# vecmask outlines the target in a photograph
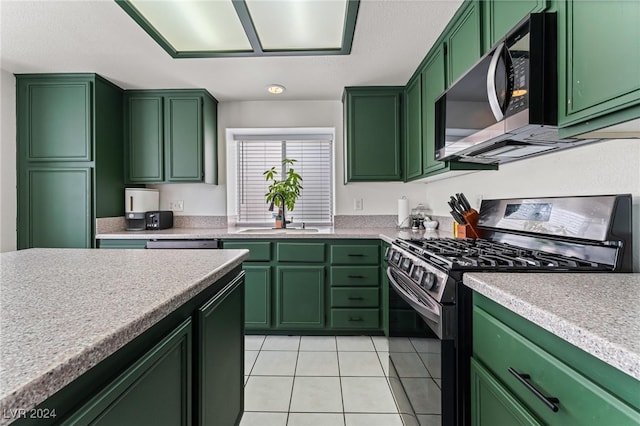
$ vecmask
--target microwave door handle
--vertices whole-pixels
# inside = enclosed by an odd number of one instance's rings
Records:
[[[496,49],[491,60],[487,75],[487,92],[489,104],[492,112],[497,121],[500,122],[504,117],[503,107],[500,104],[497,94],[495,82],[497,66],[504,49],[504,43],[500,43]]]

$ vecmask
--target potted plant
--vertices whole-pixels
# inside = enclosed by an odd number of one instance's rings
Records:
[[[285,173],[283,180],[277,180],[278,173],[275,166],[264,172],[266,181],[271,182],[268,191],[265,195],[267,203],[271,203],[269,210],[272,211],[274,204],[279,208],[276,218],[275,228],[286,228],[286,220],[285,211],[293,211],[296,200],[300,196],[300,192],[303,188],[301,184],[302,178],[292,167],[297,160],[291,159],[284,159],[282,163]]]

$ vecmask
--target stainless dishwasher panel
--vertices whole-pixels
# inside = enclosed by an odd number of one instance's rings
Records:
[[[217,239],[165,239],[161,240],[149,240],[146,244],[146,249],[218,249],[222,248],[221,240]]]

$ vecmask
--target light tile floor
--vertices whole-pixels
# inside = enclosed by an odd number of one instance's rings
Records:
[[[261,336],[245,336],[245,412],[240,426],[399,426],[403,425],[386,377],[387,367],[388,347],[386,338],[363,336]],[[425,355],[416,353],[430,350],[419,343],[412,344],[407,338],[407,374],[416,374],[412,369],[423,365]],[[439,416],[431,416],[425,419],[424,425],[439,423]]]

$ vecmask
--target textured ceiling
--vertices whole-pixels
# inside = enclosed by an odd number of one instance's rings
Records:
[[[188,59],[173,59],[158,45],[113,1],[24,1],[0,0],[1,68],[13,73],[74,72],[95,72],[126,89],[171,88],[205,88],[220,101],[276,100],[340,100],[344,86],[365,85],[404,85],[462,1],[458,0],[361,0],[351,55],[341,56],[267,57]],[[276,98],[266,92],[266,86],[271,83],[286,85],[287,91]]]

